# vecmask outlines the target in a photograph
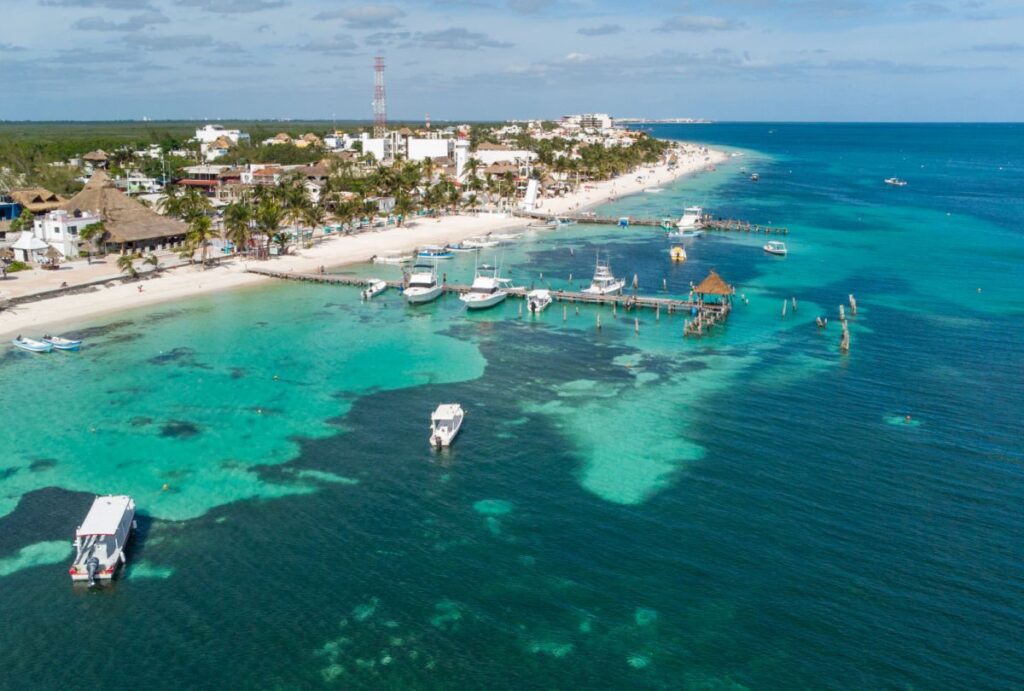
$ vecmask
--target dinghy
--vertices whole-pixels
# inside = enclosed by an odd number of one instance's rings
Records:
[[[52,345],[55,350],[76,351],[81,347],[82,340],[68,339],[57,336],[51,336],[47,335],[42,338],[43,341]]]
[[[17,347],[30,352],[51,352],[53,349],[53,344],[38,340],[26,338],[20,336],[12,340],[12,344]]]
[[[362,300],[368,300],[381,293],[388,288],[386,281],[378,279],[369,279],[369,285],[361,293]]]

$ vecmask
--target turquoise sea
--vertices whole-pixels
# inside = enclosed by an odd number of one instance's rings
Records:
[[[615,273],[639,280],[641,292],[683,295],[713,267],[743,295],[726,326],[701,339],[682,339],[682,317],[555,305],[538,318],[521,315],[518,301],[468,316],[455,298],[412,309],[394,291],[363,304],[356,289],[278,283],[68,327],[88,341],[81,353],[36,356],[6,348],[0,358],[4,419],[0,472],[0,689],[104,688],[719,689],[991,689],[1024,687],[1024,447],[1021,440],[1024,397],[1024,128],[1020,125],[837,125],[757,123],[654,127],[656,136],[708,142],[737,154],[726,164],[655,193],[620,199],[601,210],[616,215],[675,216],[695,202],[719,216],[789,227],[787,258],[765,256],[762,236],[729,233],[687,240],[688,262],[670,265],[667,240],[657,228],[576,227],[526,236],[494,256],[520,284],[567,286],[587,282],[597,251],[608,252]],[[110,587],[73,588],[66,573],[73,532],[97,492],[133,494],[142,515],[126,573]],[[440,454],[427,448],[428,415],[439,402],[460,401],[469,415],[455,447]],[[839,354],[838,308],[853,293],[858,303],[849,355]],[[475,257],[465,254],[445,266],[450,280],[469,278]],[[344,270],[391,277],[387,267],[362,266]],[[903,189],[882,184],[893,174],[909,180]]]

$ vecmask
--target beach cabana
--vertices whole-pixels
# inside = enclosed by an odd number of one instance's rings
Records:
[[[41,253],[49,248],[49,245],[35,236],[31,231],[22,231],[19,237],[12,247],[16,259],[26,262],[37,262],[42,255]]]
[[[123,253],[148,252],[180,246],[184,243],[188,228],[181,220],[160,215],[117,189],[104,171],[96,170],[84,189],[64,204],[62,208],[71,212],[84,210],[97,212],[103,220],[106,231],[106,244],[108,248]]]
[[[693,291],[697,296],[699,301],[703,303],[718,303],[731,304],[732,296],[736,290],[730,285],[715,271],[711,270],[707,276],[698,285],[694,287]]]

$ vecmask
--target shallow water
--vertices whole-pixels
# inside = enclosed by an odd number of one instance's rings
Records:
[[[609,253],[615,273],[639,280],[642,292],[682,295],[714,267],[745,296],[725,327],[700,340],[682,339],[682,317],[554,305],[538,318],[520,314],[518,302],[468,316],[455,298],[411,309],[393,291],[363,304],[354,288],[282,284],[208,297],[72,329],[88,341],[81,353],[38,356],[8,350],[0,359],[10,424],[0,463],[0,684],[48,688],[86,682],[110,688],[730,688],[1006,688],[1024,684],[1024,665],[1016,643],[1024,617],[1021,418],[1022,306],[1024,144],[1019,126],[714,125],[660,128],[662,135],[702,139],[743,152],[727,165],[654,194],[617,200],[607,212],[662,217],[698,202],[720,216],[788,226],[790,255],[780,260],[761,253],[764,237],[722,233],[686,241],[688,262],[670,265],[667,240],[654,228],[577,227],[527,236],[482,260],[500,263],[520,284],[566,287],[588,282],[597,250]],[[70,586],[65,569],[74,528],[99,492],[131,492],[143,515],[124,578],[94,592]],[[468,409],[465,427],[451,451],[432,452],[426,442],[429,411],[450,400]],[[838,353],[838,306],[857,295],[850,356]],[[471,277],[475,256],[463,255],[443,266],[452,281]],[[124,647],[137,663],[112,675],[108,650]],[[393,278],[395,268],[365,265],[345,271]],[[909,179],[906,189],[881,184],[891,174]]]

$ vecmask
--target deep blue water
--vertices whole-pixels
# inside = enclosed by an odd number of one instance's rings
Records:
[[[56,688],[78,683],[115,688],[950,688],[1018,688],[1024,685],[1020,632],[1024,626],[1024,375],[1024,206],[1024,128],[1018,125],[850,125],[720,124],[654,127],[655,134],[724,146],[742,157],[660,193],[621,199],[608,208],[616,214],[676,215],[685,204],[700,203],[719,216],[787,226],[790,256],[778,261],[760,252],[764,237],[717,234],[689,242],[685,265],[668,264],[669,241],[651,229],[576,228],[520,241],[503,259],[521,283],[565,285],[585,280],[597,249],[609,252],[617,274],[638,276],[643,291],[681,294],[714,267],[745,296],[724,328],[701,340],[683,340],[679,317],[636,315],[603,311],[600,333],[591,307],[524,320],[513,303],[467,319],[455,300],[411,311],[395,295],[361,306],[354,290],[285,284],[194,301],[156,315],[132,314],[89,330],[93,346],[76,359],[0,358],[0,378],[15,385],[7,400],[25,423],[9,435],[0,463],[0,688]],[[16,558],[25,547],[69,539],[93,491],[133,491],[146,515],[126,578],[97,593],[71,589],[61,556]],[[471,413],[452,453],[437,457],[425,447],[428,411],[444,400],[459,400]],[[858,302],[849,356],[838,353],[837,309],[854,292]],[[59,417],[39,393],[56,377],[69,384]],[[195,436],[168,437],[166,420],[189,422]],[[781,302],[794,296],[800,308],[781,317]],[[904,189],[881,184],[891,174],[909,180]],[[453,276],[473,269],[467,257],[449,269]],[[131,651],[126,668],[113,662],[117,649]],[[812,323],[818,313],[831,316],[824,332]]]

